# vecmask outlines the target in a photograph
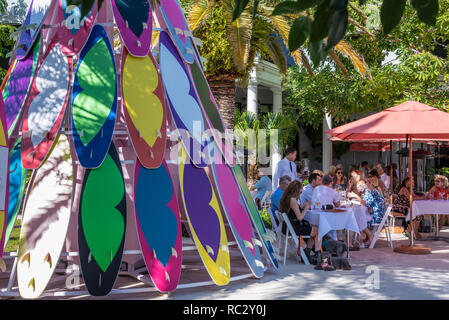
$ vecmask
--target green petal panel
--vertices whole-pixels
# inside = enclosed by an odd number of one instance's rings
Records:
[[[93,257],[103,271],[105,272],[115,256],[120,245],[125,231],[125,224],[122,214],[116,208],[122,200],[124,196],[125,190],[123,178],[119,169],[109,154],[108,154],[102,165],[97,169],[92,169],[87,179],[83,193],[81,213],[82,217],[83,228],[86,240]]]
[[[113,63],[115,62],[110,59],[110,53],[104,40],[101,36],[80,62],[76,75],[77,85],[81,87],[81,91],[75,98],[73,104],[73,119],[75,126],[79,131],[84,130],[80,137],[82,142],[85,146],[96,136],[103,126],[111,111],[111,106],[113,103],[115,95],[115,82],[116,76]]]

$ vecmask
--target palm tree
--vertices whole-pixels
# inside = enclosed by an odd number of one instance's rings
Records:
[[[219,25],[225,31],[228,53],[231,58],[232,64],[222,62],[220,67],[220,60],[210,62],[207,66],[206,75],[225,122],[228,128],[233,128],[234,124],[235,84],[237,80],[244,85],[258,55],[265,59],[270,60],[279,67],[281,74],[287,70],[286,56],[280,42],[287,43],[290,30],[290,22],[299,15],[272,16],[273,8],[267,0],[259,1],[256,11],[250,4],[237,19],[232,22],[232,15],[234,8],[234,0],[194,0],[188,11],[188,24],[193,33],[203,41],[216,41],[217,34],[213,30]],[[347,42],[341,41],[328,54],[345,76],[350,76],[336,52],[350,59],[357,71],[364,76],[370,76],[368,67],[361,56],[356,53]],[[303,49],[301,48],[290,54],[296,63],[305,67],[309,74],[313,77],[313,72],[308,58]],[[201,54],[209,58],[214,54],[216,50],[221,50],[225,45],[217,45],[207,46],[200,49]],[[219,51],[219,58],[223,60],[225,53]]]
[[[285,111],[278,113],[273,113],[269,112],[258,119],[255,114],[245,111],[241,112],[237,109],[235,112],[235,121],[234,134],[239,139],[239,143],[247,147],[251,152],[248,153],[248,169],[247,180],[250,185],[254,185],[257,178],[257,166],[256,159],[261,159],[257,153],[265,149],[265,154],[270,154],[272,146],[282,151],[288,145],[293,144],[299,131],[298,121],[299,115],[295,113]],[[273,132],[274,129],[277,135],[275,141],[271,140]],[[261,130],[264,130],[264,135],[261,134]],[[255,133],[249,137],[251,132]],[[277,145],[270,145],[274,142]],[[257,141],[253,138],[257,137]]]

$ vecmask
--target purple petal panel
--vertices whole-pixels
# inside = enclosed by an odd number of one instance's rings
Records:
[[[5,99],[5,109],[6,113],[7,125],[8,130],[10,129],[20,111],[28,91],[33,69],[33,55],[29,54],[26,59],[22,61],[18,61],[16,66],[12,72],[9,80],[8,87],[8,95]]]
[[[204,169],[198,168],[190,164],[186,164],[184,170],[183,186],[186,209],[195,232],[203,246],[208,245],[213,249],[213,254],[210,253],[211,258],[216,261],[219,250],[220,240],[220,222],[216,212],[214,210],[209,204],[212,199],[212,185]]]

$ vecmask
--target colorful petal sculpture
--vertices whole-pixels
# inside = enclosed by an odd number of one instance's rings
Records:
[[[259,247],[255,245],[253,239],[256,239],[252,227],[244,202],[240,193],[239,188],[232,174],[231,170],[224,162],[220,154],[216,151],[216,146],[214,142],[211,152],[211,159],[213,159],[211,166],[212,171],[217,187],[217,192],[222,204],[223,210],[226,216],[233,234],[241,251],[251,270],[255,276],[259,278],[263,276],[264,272],[264,265],[261,258]]]
[[[17,277],[20,294],[23,298],[32,299],[39,297],[46,287],[51,278],[59,259],[65,240],[70,219],[73,181],[73,167],[68,138],[62,135],[58,137],[54,148],[46,161],[35,173],[36,174],[31,191],[25,205],[19,244],[17,271]]]
[[[8,217],[6,233],[5,240],[5,246],[6,246],[16,221],[18,213],[20,210],[25,191],[26,181],[28,170],[23,168],[21,160],[21,137],[20,137],[10,151],[9,156],[9,198]]]
[[[189,224],[191,235],[197,248],[203,262],[213,281],[218,285],[224,285],[228,283],[230,279],[230,259],[228,243],[221,209],[218,202],[217,196],[213,189],[212,182],[204,168],[198,168],[189,163],[187,155],[181,144],[180,147],[179,170],[179,178],[183,208]]]
[[[182,8],[177,0],[161,0],[157,2],[155,11],[156,17],[163,30],[168,30],[179,53],[187,63],[193,63],[194,59],[193,57],[194,53],[192,43],[190,40],[192,36],[185,18]]]
[[[159,51],[161,74],[169,105],[175,124],[180,133],[182,143],[194,165],[204,168],[209,162],[209,156],[207,151],[205,152],[206,140],[202,137],[205,127],[204,119],[193,84],[190,79],[189,74],[171,39],[167,33],[162,31],[160,34]]]
[[[152,40],[152,27],[153,23],[152,18],[152,13],[151,0],[112,0],[112,7],[114,12],[114,16],[120,33],[121,38],[129,53],[134,56],[139,57],[146,57],[150,51]]]
[[[7,221],[8,217],[9,183],[9,146],[6,123],[5,108],[3,99],[0,95],[0,163],[2,164],[0,167],[0,259],[3,255],[3,252],[6,233]]]
[[[130,55],[125,49],[123,54],[122,67],[122,81],[124,109],[128,131],[135,150],[141,164],[147,168],[158,168],[162,162],[166,145],[166,102],[162,80],[158,72],[158,67],[151,53],[147,56],[143,58],[137,58]]]
[[[82,275],[89,293],[94,296],[105,296],[111,291],[116,280],[120,267],[124,249],[126,225],[126,200],[124,180],[120,161],[113,142],[105,159],[99,168],[86,170],[83,182],[79,207],[78,241]]]
[[[30,91],[28,98],[25,103],[24,116],[22,128],[22,162],[24,167],[28,169],[34,169],[40,166],[47,155],[59,131],[68,101],[71,81],[72,63],[72,58],[64,56],[58,43],[54,42],[48,49],[39,66]]]
[[[212,92],[208,84],[208,82],[202,70],[197,58],[195,57],[194,63],[188,66],[190,70],[192,78],[196,88],[197,94],[200,100],[213,137],[218,148],[218,149],[224,157],[226,163],[232,167],[235,165],[235,161],[233,147],[233,143],[229,138],[227,139],[225,135],[226,131],[226,126],[221,116]]]
[[[34,41],[37,39],[40,30],[44,20],[49,10],[52,0],[32,0],[30,4],[29,9],[27,15],[23,24],[25,26],[35,26],[26,30],[25,30],[20,33],[16,54],[16,59],[21,60],[27,57],[28,54],[33,46]]]
[[[59,23],[58,34],[59,42],[61,45],[62,51],[65,55],[70,56],[76,55],[81,51],[88,39],[94,24],[97,14],[97,0],[93,1],[90,11],[82,20],[81,17],[81,10],[80,5],[76,6],[77,5],[68,6],[67,0],[58,0],[58,17]]]
[[[5,104],[6,118],[7,120],[8,136],[10,136],[16,125],[22,111],[25,100],[30,90],[30,88],[36,68],[39,56],[40,39],[37,39],[34,45],[32,53],[23,60],[17,60],[13,67],[10,74],[7,78],[3,91],[3,97]]]
[[[135,212],[140,244],[147,268],[153,282],[158,290],[162,292],[169,292],[175,290],[179,281],[181,271],[182,251],[182,232],[178,204],[172,180],[169,173],[167,165],[164,160],[162,165],[156,169],[146,169],[138,163],[136,164],[134,194],[135,192]]]
[[[85,46],[81,52],[76,71],[72,97],[72,124],[75,147],[80,163],[86,168],[96,168],[100,166],[107,154],[111,143],[116,120],[117,104],[117,78],[114,57],[110,41],[103,27],[95,25]]]
[[[254,245],[263,246],[264,247],[273,265],[277,270],[278,264],[276,257],[274,255],[274,251],[266,229],[264,225],[261,217],[248,188],[244,177],[239,166],[237,165],[232,169],[235,178],[240,187],[240,191],[241,191],[246,201],[245,202],[250,213],[250,216],[260,237],[262,241],[254,241]]]

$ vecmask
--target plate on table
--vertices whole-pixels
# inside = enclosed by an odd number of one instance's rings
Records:
[[[338,213],[347,212],[347,211],[343,209],[335,208],[336,209],[327,210],[327,212],[331,212]]]

